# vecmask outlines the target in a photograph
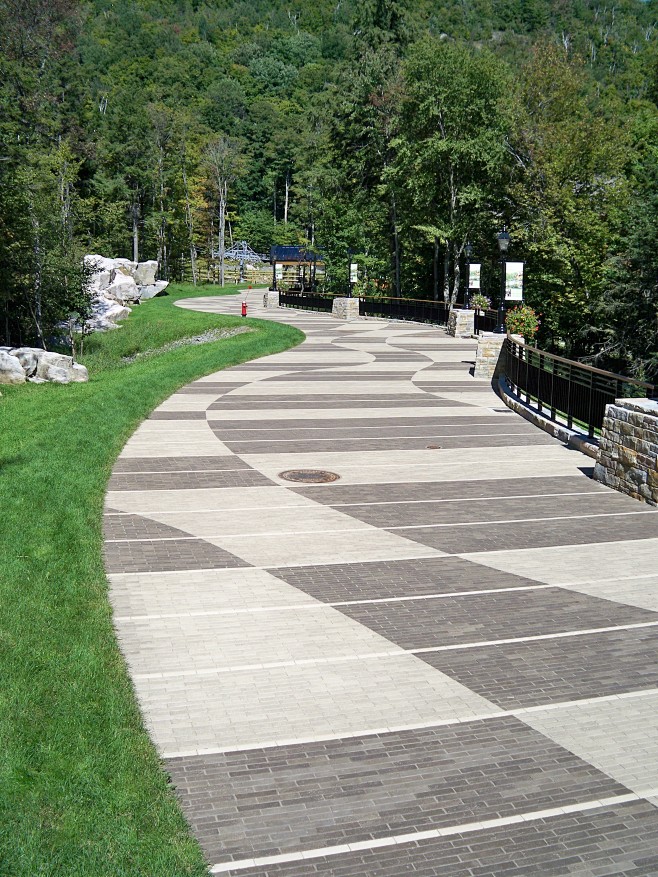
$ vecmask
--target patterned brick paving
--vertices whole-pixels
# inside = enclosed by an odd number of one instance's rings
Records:
[[[445,728],[428,729],[334,741],[168,761],[165,766],[180,794],[193,827],[211,861],[293,852],[432,828],[510,816],[532,809],[544,809],[625,793],[627,789],[512,717]]]
[[[617,541],[658,538],[658,515],[634,503],[627,514],[602,517],[571,517],[566,520],[550,520],[530,521],[519,519],[513,524],[491,523],[480,529],[473,527],[452,527],[408,529],[397,530],[398,535],[449,553],[464,553],[521,548],[536,548],[550,546],[588,544],[599,542]]]
[[[134,573],[222,568],[245,567],[249,564],[223,549],[198,539],[170,539],[162,541],[136,541],[105,543],[105,565],[108,573]]]
[[[519,496],[526,497],[528,502],[534,502],[533,497],[549,494],[585,493],[594,492],[606,497],[616,496],[599,484],[581,476],[573,477],[566,476],[554,478],[527,478],[487,479],[459,482],[450,481],[440,482],[343,485],[339,484],[327,485],[320,490],[314,487],[294,487],[295,492],[319,502],[331,505],[340,505],[346,503],[431,501],[435,502],[483,499],[494,497]],[[633,503],[632,508],[639,508]]]
[[[649,627],[522,643],[504,644],[474,649],[423,653],[419,655],[423,660],[474,690],[486,695],[487,699],[505,708],[526,707],[542,704],[563,702],[655,688],[658,684],[658,628]]]
[[[506,409],[488,386],[468,376],[476,345],[433,328],[371,320],[342,323],[322,314],[262,310],[249,299],[250,312],[303,326],[310,339],[300,347],[193,382],[166,401],[136,433],[114,468],[105,519],[106,559],[117,630],[147,725],[213,873],[258,877],[439,877],[658,875],[658,660],[658,604],[651,591],[658,567],[658,514],[589,480],[592,461],[567,449]],[[288,468],[323,468],[342,476],[334,485],[296,486],[277,477]],[[182,301],[182,307],[237,314],[242,296]]]
[[[121,458],[115,462],[114,474],[135,473],[142,473],[189,472],[205,472],[209,470],[230,470],[251,469],[248,463],[236,457],[199,457],[157,457],[135,458]]]
[[[569,592],[556,587],[519,593],[509,592],[472,596],[455,596],[450,599],[424,600],[339,607],[340,611],[405,649],[416,649],[481,642],[516,637],[528,637],[546,634],[654,621],[658,623],[658,613]]]
[[[658,871],[658,825],[654,808],[645,803],[634,803],[619,807],[609,807],[593,814],[565,815],[521,825],[508,826],[432,840],[403,843],[390,848],[325,857],[289,864],[277,864],[228,872],[248,877],[360,877],[367,874],[382,877],[397,877],[408,873],[420,877],[524,877],[531,875],[593,877],[655,877]]]
[[[537,585],[534,580],[488,568],[458,557],[442,557],[391,561],[283,568],[272,569],[271,573],[322,602],[354,601],[392,598],[476,590],[523,587]]]
[[[453,436],[396,437],[392,438],[378,436],[350,439],[323,436],[310,440],[293,440],[282,442],[278,449],[282,453],[304,453],[310,449],[335,450],[342,452],[376,450],[391,450],[396,451],[425,449],[431,444],[439,446],[435,449],[502,447],[550,444],[553,440],[544,433],[533,435],[483,435],[467,437]],[[222,434],[222,438],[235,454],[267,454],[273,449],[270,441],[258,441],[240,442],[232,441]]]
[[[138,490],[165,490],[203,488],[226,488],[264,486],[273,484],[273,482],[260,473],[252,470],[224,470],[222,471],[188,471],[153,473],[117,474],[111,476],[109,483],[109,489],[114,491],[121,490],[133,491]]]

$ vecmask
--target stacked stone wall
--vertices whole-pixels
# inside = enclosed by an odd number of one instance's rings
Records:
[[[599,446],[599,453],[594,473],[595,480],[652,505],[658,505],[658,401],[645,399],[619,399],[607,406]]]

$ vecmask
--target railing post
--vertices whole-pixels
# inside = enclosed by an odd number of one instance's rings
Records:
[[[589,371],[590,379],[589,394],[588,413],[587,424],[589,437],[593,437],[594,433],[594,426],[592,420],[593,395],[594,393],[594,371]]]

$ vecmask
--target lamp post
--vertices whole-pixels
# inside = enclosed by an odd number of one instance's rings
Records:
[[[466,285],[464,297],[464,310],[470,310],[470,263],[473,252],[473,248],[470,242],[466,242],[464,249],[466,260]]]
[[[506,283],[506,262],[505,257],[509,248],[510,242],[510,236],[504,227],[502,231],[497,234],[497,240],[500,254],[501,274],[501,295],[497,318],[497,324],[494,332],[498,334],[505,334],[505,305]]]
[[[353,295],[353,266],[352,259],[354,252],[351,246],[348,250],[348,290],[347,297],[352,299]]]

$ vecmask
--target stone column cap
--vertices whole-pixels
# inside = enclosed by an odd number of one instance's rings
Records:
[[[615,405],[622,408],[658,417],[658,399],[653,400],[644,398],[621,398],[615,400]]]

